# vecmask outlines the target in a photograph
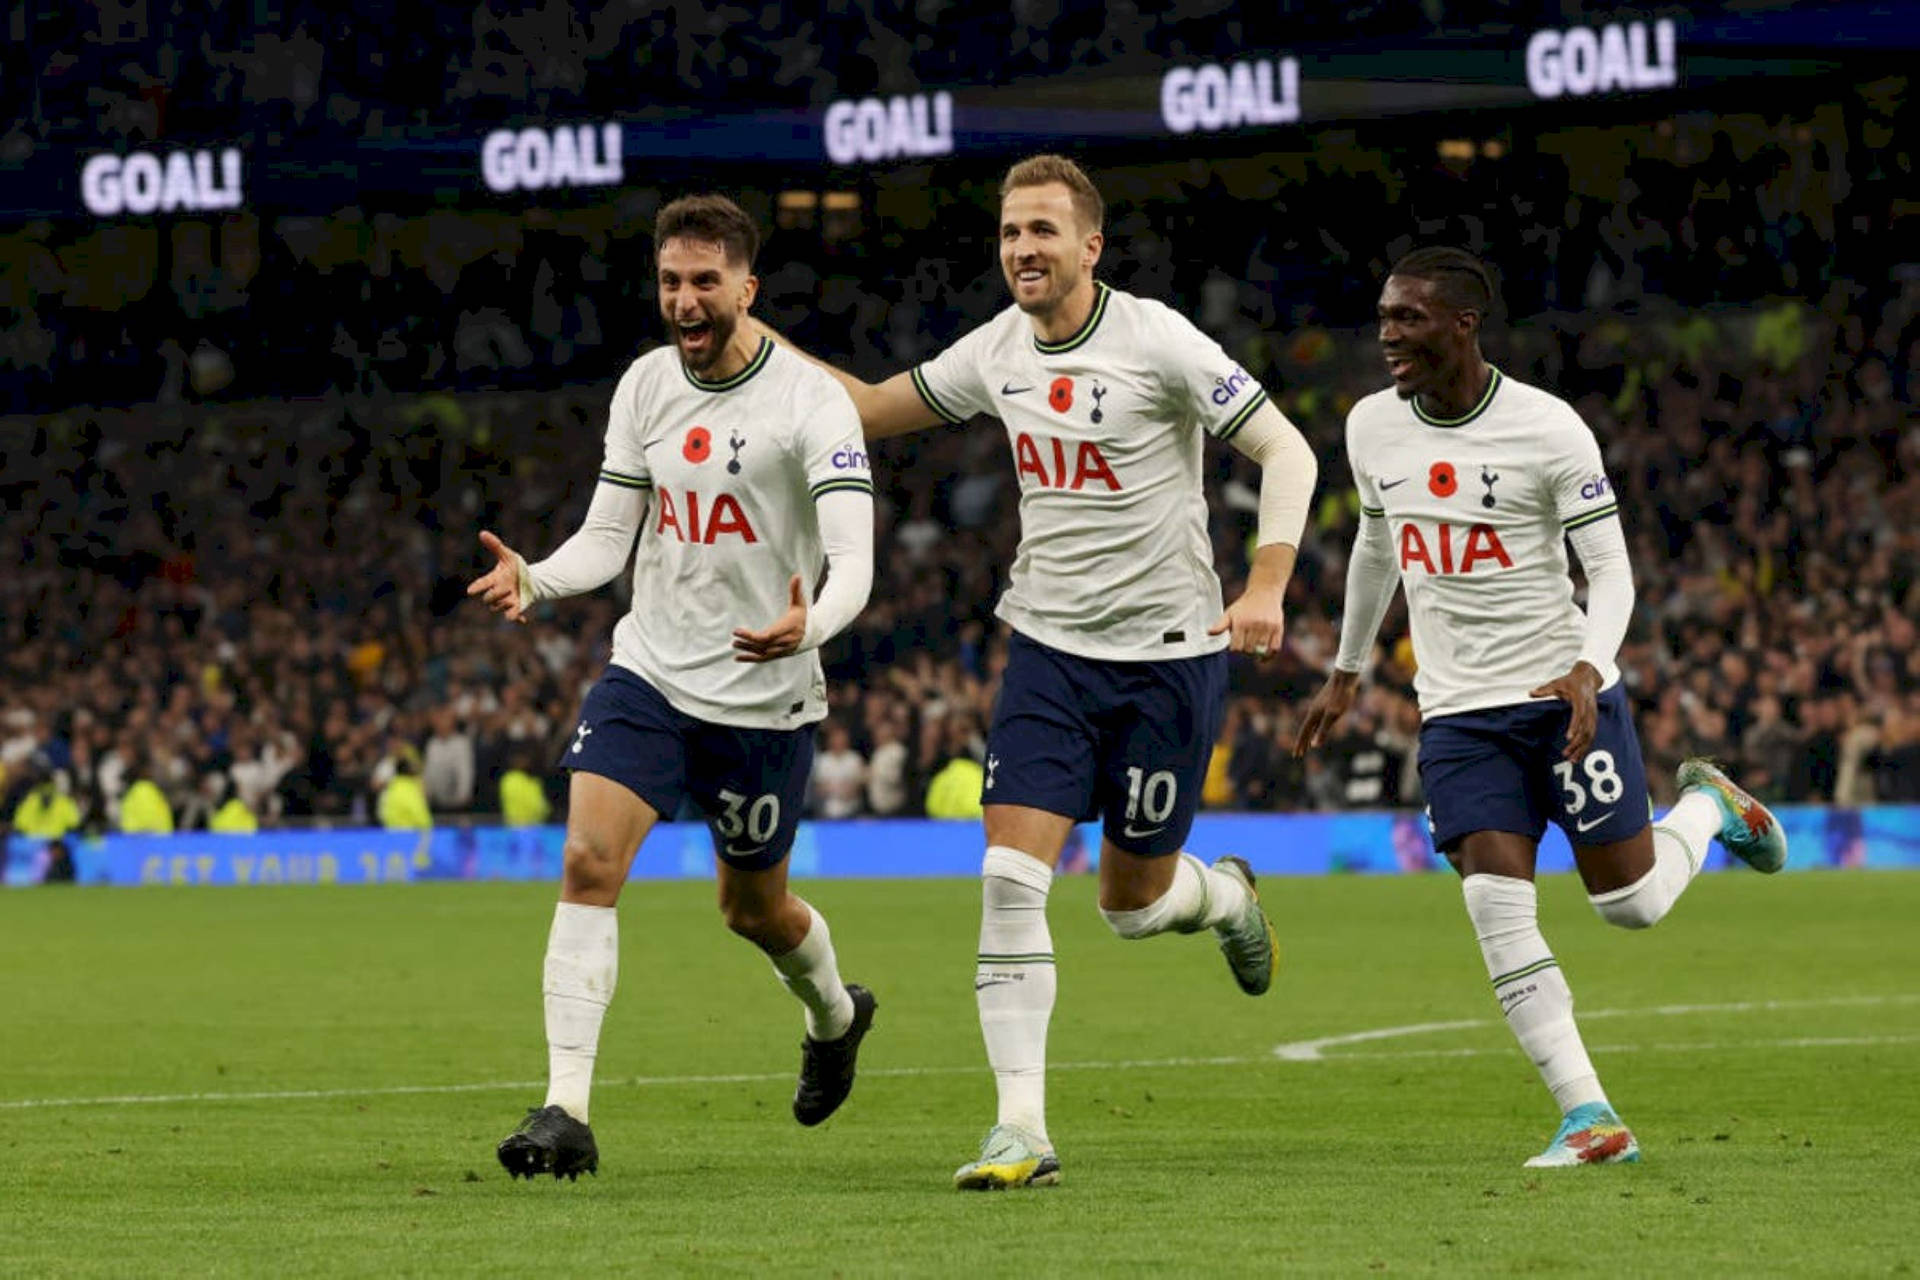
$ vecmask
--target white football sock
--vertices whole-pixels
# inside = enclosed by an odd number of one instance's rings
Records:
[[[855,1013],[852,1000],[838,973],[835,954],[826,920],[809,904],[804,903],[810,916],[810,926],[801,943],[790,951],[769,958],[780,979],[805,1007],[807,1036],[817,1041],[837,1040],[847,1032]]]
[[[545,957],[543,987],[550,1076],[546,1105],[559,1105],[581,1123],[589,1122],[589,1100],[600,1029],[617,981],[618,937],[616,908],[561,902],[556,906]]]
[[[1463,896],[1498,1000],[1511,1030],[1540,1073],[1563,1114],[1582,1104],[1607,1101],[1574,1022],[1571,990],[1537,926],[1537,889],[1531,881],[1476,873],[1462,879]]]
[[[975,985],[981,1030],[998,1089],[998,1124],[1018,1124],[1047,1142],[1045,1119],[1045,1071],[1047,1030],[1056,995],[1057,979],[1046,909],[1053,871],[1044,862],[1009,847],[989,847],[983,863],[983,904]]]
[[[1136,940],[1169,931],[1191,933],[1236,919],[1245,909],[1247,890],[1239,879],[1206,866],[1190,853],[1179,853],[1172,882],[1167,892],[1149,906],[1127,911],[1102,910],[1103,917],[1119,937]]]
[[[1663,918],[1702,867],[1711,837],[1718,832],[1721,819],[1717,804],[1708,796],[1695,790],[1683,796],[1666,818],[1652,827],[1655,864],[1640,880],[1622,888],[1590,896],[1590,901],[1602,918],[1617,926],[1632,929],[1648,928]]]

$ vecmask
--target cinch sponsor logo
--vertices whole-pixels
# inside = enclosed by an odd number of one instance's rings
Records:
[[[1603,476],[1589,481],[1582,486],[1579,492],[1582,500],[1592,500],[1603,496],[1609,492],[1610,484],[1607,478]]]
[[[1118,492],[1123,488],[1096,444],[1090,441],[1079,442],[1075,448],[1070,467],[1066,442],[1056,437],[1034,436],[1022,431],[1015,439],[1016,470],[1023,484],[1030,475],[1039,487],[1079,491],[1095,482],[1103,484],[1108,492]]]
[[[1300,118],[1298,62],[1290,57],[1274,62],[1268,60],[1172,69],[1162,77],[1161,108],[1165,126],[1174,133],[1213,132],[1246,126],[1294,123]]]
[[[1538,31],[1529,38],[1525,56],[1528,86],[1536,96],[1545,99],[1629,90],[1638,91],[1673,87],[1678,83],[1675,26],[1671,19],[1662,19],[1650,25],[1644,22],[1614,23],[1597,28],[1579,27]]]
[[[833,163],[846,165],[912,156],[946,155],[954,151],[952,95],[941,93],[837,101],[827,108],[824,122],[825,148]]]
[[[1510,569],[1514,564],[1493,526],[1477,522],[1461,531],[1457,526],[1443,523],[1424,534],[1418,524],[1410,521],[1401,527],[1399,542],[1399,562],[1403,575],[1416,563],[1430,575],[1447,576],[1473,573],[1476,565],[1484,563]]]
[[[617,122],[541,129],[497,130],[487,135],[481,146],[482,177],[488,189],[497,192],[620,184],[623,180],[622,128]]]
[[[866,452],[853,448],[843,448],[832,455],[831,461],[834,468],[842,470],[851,469],[866,469],[870,467],[869,456]]]
[[[1250,376],[1237,367],[1230,375],[1216,379],[1210,398],[1216,406],[1225,406],[1247,385],[1251,382]]]
[[[722,492],[712,498],[703,523],[700,494],[696,491],[686,491],[683,504],[677,505],[672,492],[664,488],[657,491],[659,509],[655,533],[664,538],[669,528],[677,540],[689,544],[712,545],[722,536],[731,534],[750,544],[759,541],[742,507],[730,493]]]
[[[243,196],[241,151],[231,147],[218,151],[178,151],[162,156],[140,150],[124,157],[111,154],[91,155],[81,167],[82,200],[89,212],[102,217],[124,213],[141,214],[179,210],[204,211],[240,208]]]

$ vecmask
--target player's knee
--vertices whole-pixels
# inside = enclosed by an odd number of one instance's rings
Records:
[[[1170,927],[1172,916],[1171,894],[1167,894],[1152,902],[1130,907],[1123,904],[1102,902],[1099,912],[1114,934],[1122,939],[1135,940],[1165,932]]]
[[[774,940],[777,929],[776,913],[767,903],[741,898],[721,901],[720,909],[724,923],[731,932],[758,945],[767,946]]]
[[[1622,890],[1590,896],[1590,901],[1597,914],[1610,925],[1629,930],[1642,930],[1652,926],[1665,916],[1667,904],[1660,902],[1654,894],[1642,891],[1645,886],[1643,882]]]
[[[563,843],[563,876],[568,886],[575,889],[601,892],[618,889],[623,876],[624,860],[620,852],[611,843],[590,832],[570,832]]]

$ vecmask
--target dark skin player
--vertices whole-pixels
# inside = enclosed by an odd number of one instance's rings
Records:
[[[1484,396],[1492,373],[1478,345],[1482,315],[1479,309],[1449,305],[1438,282],[1422,278],[1389,276],[1377,305],[1378,337],[1394,389],[1403,401],[1414,399],[1431,415],[1456,418],[1470,411]],[[1625,841],[1574,847],[1576,864],[1590,895],[1622,888],[1641,880],[1655,865],[1651,825]],[[1460,875],[1486,874],[1532,880],[1538,845],[1523,834],[1481,830],[1465,836],[1447,856]],[[1561,699],[1571,708],[1564,759],[1578,762],[1592,745],[1597,723],[1597,698],[1603,677],[1591,664],[1580,660],[1571,671],[1531,691],[1531,697]],[[1333,726],[1350,710],[1358,691],[1358,675],[1335,669],[1310,704],[1294,748],[1295,757],[1324,744]]]

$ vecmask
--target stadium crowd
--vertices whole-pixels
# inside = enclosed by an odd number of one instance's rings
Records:
[[[81,825],[422,821],[471,812],[535,821],[564,799],[554,762],[630,588],[545,607],[531,627],[502,626],[462,601],[483,526],[537,557],[574,527],[593,481],[609,381],[657,332],[647,227],[662,192],[635,187],[581,208],[191,222],[171,229],[167,262],[141,249],[154,227],[28,228],[0,239],[0,388],[18,416],[0,432],[0,539],[18,551],[0,592],[0,820],[68,794]],[[1299,558],[1286,652],[1263,666],[1241,665],[1205,803],[1257,809],[1419,804],[1404,614],[1390,615],[1361,707],[1329,750],[1301,765],[1289,753],[1301,708],[1330,660],[1355,509],[1340,443],[1345,406],[1383,382],[1366,323],[1384,267],[1417,241],[1464,243],[1496,263],[1510,320],[1490,326],[1488,352],[1507,372],[1566,394],[1599,433],[1634,554],[1639,612],[1622,658],[1659,799],[1683,754],[1715,753],[1769,800],[1920,801],[1920,510],[1920,270],[1893,261],[1908,207],[1914,111],[1901,83],[1852,86],[1842,105],[1773,116],[1684,116],[1598,140],[1571,130],[1517,152],[1387,163],[1377,151],[1111,169],[1106,280],[1181,307],[1270,388],[1322,457],[1321,503]],[[827,651],[833,713],[823,730],[814,809],[828,815],[967,809],[1005,644],[991,613],[1017,534],[1017,487],[1002,432],[979,426],[912,436],[876,447],[879,569],[870,607]],[[873,377],[916,363],[1005,303],[989,247],[994,170],[954,165],[953,181],[879,193],[852,218],[777,207],[773,192],[745,193],[769,216],[758,314],[802,344]],[[1255,478],[1231,450],[1210,451],[1216,560],[1231,593],[1245,565]]]
[[[507,774],[549,779],[629,587],[544,607],[533,626],[507,627],[462,601],[484,525],[537,556],[574,526],[597,468],[603,387],[556,392],[94,414],[47,422],[4,441],[5,535],[19,566],[0,587],[6,695],[0,726],[9,813],[48,769],[64,778],[84,824],[123,826],[134,785],[154,782],[175,826],[205,825],[231,800],[264,821],[405,821],[392,780],[413,778],[433,814],[498,813]],[[1725,757],[1770,800],[1920,801],[1920,585],[1920,436],[1907,399],[1920,370],[1920,280],[1909,280],[1876,311],[1798,306],[1535,318],[1507,332],[1496,359],[1520,378],[1592,387],[1576,400],[1601,437],[1635,555],[1639,614],[1622,659],[1657,789],[1685,753]],[[875,450],[881,493],[879,580],[867,611],[828,651],[833,713],[824,728],[813,804],[820,815],[916,813],[966,795],[1005,649],[990,610],[1017,535],[1017,489],[1001,432],[982,425],[893,441]],[[1368,335],[1316,332],[1262,372],[1324,457],[1322,499],[1299,564],[1286,653],[1265,666],[1242,665],[1205,799],[1210,806],[1298,809],[1418,804],[1410,657],[1399,608],[1386,625],[1362,705],[1330,749],[1301,766],[1289,753],[1300,710],[1331,656],[1354,509],[1339,443],[1343,406],[1378,384]],[[1230,451],[1215,451],[1215,550],[1230,591],[1245,562],[1253,478]]]

